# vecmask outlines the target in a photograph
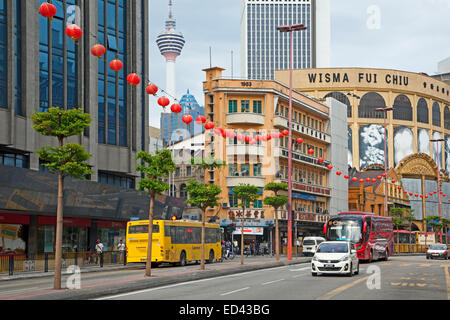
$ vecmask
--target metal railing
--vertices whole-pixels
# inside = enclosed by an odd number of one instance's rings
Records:
[[[23,254],[0,254],[0,274],[7,273],[11,276],[15,273],[22,272],[48,272],[54,270],[55,262],[55,257],[54,253],[45,253],[43,254],[29,255],[28,257]],[[68,253],[63,253],[62,260],[62,268],[66,268],[70,266],[76,266],[80,267],[100,265],[100,257],[95,254],[88,252],[72,252]],[[121,255],[120,251],[109,251],[103,253],[103,265],[116,265],[121,264],[126,265],[126,254]]]

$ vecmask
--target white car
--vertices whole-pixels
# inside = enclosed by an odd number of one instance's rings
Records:
[[[325,238],[321,237],[305,237],[302,242],[303,250],[302,252],[304,256],[313,256],[315,253],[319,244],[325,241]]]
[[[327,241],[321,243],[318,247],[314,256],[311,262],[311,271],[313,276],[317,276],[319,274],[344,274],[351,277],[352,276],[359,273],[359,262],[355,248],[353,243],[346,241]]]
[[[431,244],[429,248],[426,253],[426,258],[428,259],[439,258],[448,259],[450,258],[449,251],[449,250],[446,244]]]

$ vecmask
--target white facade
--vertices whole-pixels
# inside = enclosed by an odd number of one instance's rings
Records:
[[[274,79],[274,70],[289,69],[290,33],[280,33],[276,28],[281,25],[304,24],[307,28],[306,30],[293,32],[293,69],[324,67],[330,67],[330,36],[331,32],[330,9],[330,0],[241,0],[241,55],[242,77],[252,79]]]

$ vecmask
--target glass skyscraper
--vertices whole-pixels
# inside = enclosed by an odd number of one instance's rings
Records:
[[[66,109],[81,108],[92,116],[91,126],[75,139],[77,143],[81,143],[92,156],[89,162],[93,169],[92,180],[133,188],[137,178],[135,156],[139,150],[148,150],[148,96],[144,90],[149,78],[148,73],[148,0],[51,0],[58,10],[53,20],[39,15],[39,6],[47,0],[0,0],[0,164],[36,170],[45,170],[36,153],[44,145],[57,143],[51,139],[44,138],[32,129],[31,116],[37,112],[46,112],[51,106]],[[83,30],[83,36],[75,42],[65,34],[66,26],[76,24]],[[107,53],[100,59],[92,55],[90,49],[95,43],[106,46]],[[142,83],[134,88],[125,81],[128,73],[138,73]],[[117,73],[109,68],[109,61],[118,58],[124,63],[124,68]]]
[[[290,33],[279,33],[277,27],[282,25],[303,24],[308,28],[306,30],[294,32],[293,43],[293,69],[321,67],[329,67],[330,41],[330,29],[329,0],[241,0],[241,55],[242,74],[243,78],[270,80],[274,79],[274,70],[289,69],[290,47]]]

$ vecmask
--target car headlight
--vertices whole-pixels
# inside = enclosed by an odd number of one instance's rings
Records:
[[[315,256],[313,256],[312,261],[319,261],[319,259]]]
[[[349,259],[349,255],[347,255],[343,256],[340,260],[339,258],[339,261],[344,261]]]

